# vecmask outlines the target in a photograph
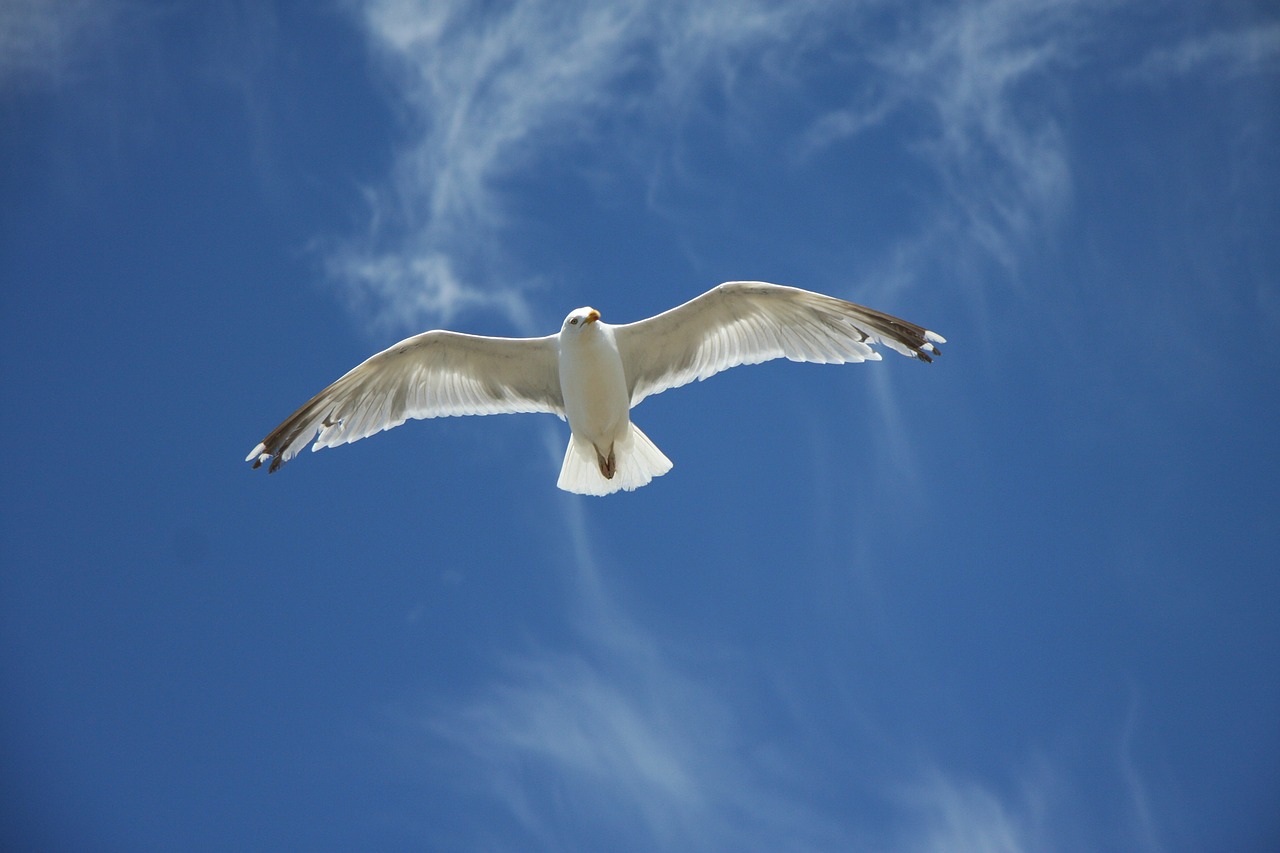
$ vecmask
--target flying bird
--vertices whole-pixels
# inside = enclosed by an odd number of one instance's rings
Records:
[[[312,451],[353,442],[415,418],[547,411],[567,421],[571,432],[557,485],[568,492],[597,496],[639,488],[672,469],[672,463],[630,419],[630,410],[647,397],[739,365],[753,364],[783,357],[796,362],[847,363],[881,359],[872,346],[880,343],[906,356],[930,362],[945,338],[921,327],[873,309],[809,291],[765,282],[727,282],[677,307],[639,322],[620,325],[605,324],[596,308],[582,307],[567,315],[558,334],[535,338],[486,337],[436,329],[413,336],[367,359],[305,403],[245,457],[256,468],[267,462],[272,473],[315,439]]]

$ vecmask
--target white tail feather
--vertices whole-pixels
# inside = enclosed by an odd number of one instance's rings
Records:
[[[616,470],[612,478],[606,478],[601,472],[597,452],[590,442],[571,435],[557,484],[560,489],[578,494],[602,496],[621,490],[631,491],[647,484],[655,477],[663,475],[673,467],[671,462],[633,422],[626,437],[615,444],[614,451]]]

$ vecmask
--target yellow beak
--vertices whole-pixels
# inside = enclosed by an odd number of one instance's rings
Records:
[[[600,314],[597,310],[593,309],[586,315],[586,322],[589,323],[594,322],[600,319]]]

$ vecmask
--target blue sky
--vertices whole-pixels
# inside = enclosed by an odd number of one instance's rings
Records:
[[[0,828],[9,850],[255,850],[1266,851],[1280,846],[1280,525],[1275,494],[1280,314],[1280,17],[1267,4],[1083,0],[927,2],[174,2],[19,2],[0,9],[0,307],[6,475],[0,530]],[[676,468],[639,492],[592,500],[554,489],[568,429],[550,415],[432,420],[298,460],[269,478],[240,461],[261,437],[313,393],[370,354],[425,327],[514,335],[551,333],[570,309],[590,303],[611,323],[641,319],[733,278],[772,280],[860,301],[939,331],[951,342],[933,366],[898,358],[844,368],[771,362],[648,399],[633,415]]]

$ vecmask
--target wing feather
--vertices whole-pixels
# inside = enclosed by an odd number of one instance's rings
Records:
[[[626,373],[632,407],[651,395],[708,377],[729,368],[781,358],[802,362],[843,363],[881,359],[872,346],[881,344],[907,356],[929,362],[939,351],[935,344],[946,342],[942,337],[919,326],[870,308],[805,290],[761,282],[727,282],[682,305],[646,320],[615,327],[615,335]]]
[[[448,416],[527,412],[549,412],[564,417],[564,405],[559,383],[557,336],[524,339],[487,337],[436,330],[411,337],[366,360],[313,397],[272,432],[246,458],[256,468],[270,459],[270,472],[291,459],[315,438],[313,450],[349,443],[402,424],[407,420]]]

